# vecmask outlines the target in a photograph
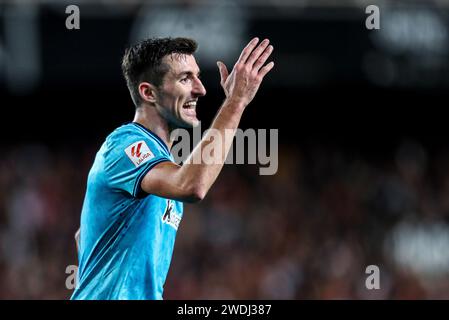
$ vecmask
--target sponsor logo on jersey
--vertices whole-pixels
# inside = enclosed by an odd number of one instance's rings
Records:
[[[162,221],[167,224],[171,226],[177,231],[181,220],[181,216],[177,214],[173,211],[173,206],[174,204],[172,200],[167,200],[167,206],[165,211],[162,217]]]
[[[133,143],[125,149],[125,152],[134,165],[137,167],[142,164],[153,158],[154,158],[154,154],[151,152],[144,140]]]

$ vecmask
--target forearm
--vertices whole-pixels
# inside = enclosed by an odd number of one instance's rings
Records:
[[[227,99],[220,108],[210,128],[186,160],[180,171],[181,179],[194,187],[196,193],[202,199],[215,181],[223,167],[231,146],[242,115],[245,106],[241,103]]]

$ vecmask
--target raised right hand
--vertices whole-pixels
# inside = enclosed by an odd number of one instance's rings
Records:
[[[235,65],[231,73],[229,74],[227,69],[223,62],[219,61],[217,63],[220,72],[221,80],[221,84],[228,99],[245,107],[250,103],[256,94],[264,77],[274,66],[274,62],[271,62],[264,66],[264,64],[273,51],[273,46],[269,44],[269,40],[265,39],[257,46],[259,39],[254,37],[242,51],[240,56]]]

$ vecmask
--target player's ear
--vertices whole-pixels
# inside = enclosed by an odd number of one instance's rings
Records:
[[[148,102],[154,104],[156,101],[156,96],[157,92],[156,91],[156,87],[151,84],[147,82],[141,82],[138,87],[139,93],[140,96],[143,101]]]

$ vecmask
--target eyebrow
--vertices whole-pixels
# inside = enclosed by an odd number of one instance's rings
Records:
[[[175,75],[178,77],[180,77],[184,75],[193,75],[195,74],[191,71],[185,71],[181,72]],[[197,77],[200,77],[201,72],[199,71],[198,70]]]

